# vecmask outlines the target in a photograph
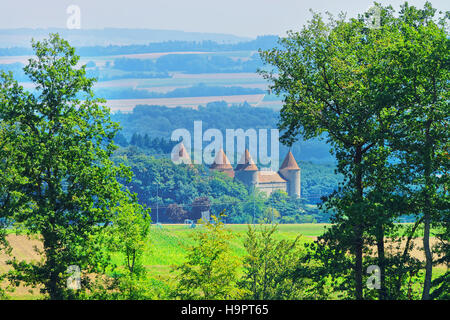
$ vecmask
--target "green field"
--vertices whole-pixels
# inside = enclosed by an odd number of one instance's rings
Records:
[[[188,247],[194,244],[193,237],[194,233],[201,231],[204,227],[198,225],[195,229],[185,225],[175,225],[167,224],[165,225],[152,225],[149,237],[148,246],[143,257],[143,263],[148,272],[149,278],[148,286],[153,288],[157,292],[163,292],[173,284],[174,274],[170,272],[173,266],[179,265],[185,261],[187,251]],[[280,224],[275,235],[275,239],[288,239],[292,240],[300,235],[300,242],[308,242],[312,241],[323,233],[326,228],[332,226],[329,224]],[[24,232],[17,232],[17,230],[8,230],[7,232],[13,241],[12,246],[15,248],[14,253],[19,259],[34,260],[38,258],[33,248],[36,244],[38,240],[31,240],[26,237]],[[249,226],[245,224],[229,224],[225,227],[233,232],[234,238],[231,242],[231,248],[235,255],[241,258],[245,256],[245,249],[243,243]],[[21,288],[10,295],[14,299],[34,299],[43,297],[35,289],[33,293],[29,293],[26,288]],[[446,271],[446,267],[435,267],[433,274],[434,278],[442,274]],[[6,260],[0,256],[0,273],[7,271],[7,267],[4,262]],[[113,255],[113,262],[119,265],[123,264],[123,258],[119,255]],[[408,224],[402,224],[400,232],[407,229]],[[421,239],[418,239],[420,247]]]
[[[183,225],[163,225],[160,227],[152,224],[150,235],[149,247],[144,256],[143,261],[151,276],[168,276],[171,265],[177,265],[183,262],[185,257],[187,248],[193,244],[192,235],[202,229],[202,226],[193,229]],[[327,224],[284,224],[278,226],[278,230],[275,236],[278,239],[294,239],[301,234],[301,241],[311,241],[316,237],[322,234]],[[225,227],[232,231],[235,236],[231,243],[231,248],[236,255],[241,257],[245,255],[245,251],[243,243],[248,227],[247,225],[228,225]],[[115,257],[115,262],[120,262],[120,257]]]

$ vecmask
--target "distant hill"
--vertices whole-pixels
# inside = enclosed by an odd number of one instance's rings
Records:
[[[255,108],[247,104],[239,105],[228,105],[224,102],[213,102],[195,109],[183,108],[179,107],[175,108],[168,108],[164,106],[151,106],[141,105],[134,108],[133,112],[129,113],[116,113],[112,115],[113,120],[119,122],[122,128],[121,133],[125,139],[130,140],[133,134],[138,133],[143,135],[147,134],[152,138],[158,137],[159,138],[170,139],[173,130],[181,128],[185,128],[191,132],[193,132],[194,121],[202,121],[203,131],[212,128],[220,130],[225,138],[226,129],[273,129],[277,128],[277,124],[279,117],[279,113],[273,110],[265,108]],[[313,139],[306,141],[300,138],[291,148],[293,154],[297,161],[309,161],[315,163],[329,164],[335,162],[334,158],[330,153],[330,147],[325,141],[317,139]],[[280,157],[284,157],[290,148],[281,144],[279,146]],[[210,142],[204,142],[205,147]]]
[[[62,37],[70,42],[72,46],[78,47],[81,46],[98,46],[121,45],[128,45],[145,44],[157,42],[172,41],[194,41],[198,42],[205,41],[212,41],[220,43],[235,43],[253,40],[251,38],[241,37],[229,34],[190,32],[171,30],[135,29],[108,28],[102,29],[71,29],[59,28],[37,29],[22,28],[18,29],[0,29],[0,48],[17,47],[30,47],[30,42],[33,37],[38,40],[48,37],[49,33],[59,33]]]

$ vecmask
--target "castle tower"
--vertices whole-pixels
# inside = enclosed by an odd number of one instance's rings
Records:
[[[171,156],[172,161],[176,164],[180,164],[180,163],[192,165],[190,156],[182,142],[181,142],[173,148]]]
[[[288,181],[287,188],[287,192],[289,196],[299,198],[301,193],[300,184],[300,169],[296,161],[293,156],[290,150],[284,160],[279,170],[280,175],[286,180]]]
[[[232,178],[234,178],[235,174],[235,173],[226,155],[223,150],[222,148],[217,154],[213,163],[210,167],[211,170],[214,170],[225,173],[227,175]]]
[[[245,184],[252,191],[258,183],[258,168],[255,164],[250,155],[249,151],[246,149],[241,159],[235,169],[235,178],[239,180]]]

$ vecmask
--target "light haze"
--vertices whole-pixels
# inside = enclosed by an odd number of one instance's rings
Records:
[[[121,28],[139,28],[177,30],[193,32],[201,32],[224,33],[247,37],[268,34],[285,35],[286,31],[291,29],[298,30],[311,16],[309,9],[321,12],[328,11],[335,14],[341,11],[347,12],[349,16],[353,16],[368,9],[374,2],[367,0],[346,0],[341,1],[323,0],[233,0],[222,1],[212,0],[139,0],[114,1],[108,0],[41,0],[37,1],[23,0],[0,0],[0,29],[8,28],[49,28],[54,27],[65,28],[68,15],[65,11],[69,5],[78,5],[81,10],[81,28],[86,29],[93,29],[110,27]],[[450,1],[440,0],[435,0],[431,2],[436,9],[444,11],[450,10]],[[392,1],[377,1],[383,4],[392,4],[396,10],[404,1],[390,0]],[[422,7],[425,1],[409,1],[410,4]]]

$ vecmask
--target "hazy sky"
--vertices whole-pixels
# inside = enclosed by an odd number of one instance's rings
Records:
[[[288,29],[299,29],[310,17],[309,8],[322,12],[327,11],[334,13],[345,10],[351,17],[369,8],[373,2],[368,0],[220,0],[81,0],[0,0],[0,28],[31,28],[66,27],[66,22],[69,16],[65,11],[69,5],[78,5],[81,10],[81,29],[112,27],[161,29],[204,32],[225,33],[253,37],[264,34],[273,34],[284,35]],[[433,7],[443,11],[450,10],[450,0],[432,0]],[[393,0],[389,1],[377,0],[384,4],[392,4],[396,10],[403,1]],[[422,7],[425,1],[415,0],[409,0],[410,4]]]

